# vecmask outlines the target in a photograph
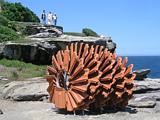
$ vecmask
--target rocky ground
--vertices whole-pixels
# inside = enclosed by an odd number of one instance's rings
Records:
[[[129,101],[129,105],[127,106],[125,110],[114,112],[116,111],[102,111],[102,113],[90,113],[86,111],[84,116],[83,114],[82,116],[82,112],[80,111],[76,113],[78,115],[73,115],[72,113],[58,112],[54,106],[50,103],[48,101],[48,94],[46,91],[48,84],[44,78],[37,78],[27,79],[23,81],[9,81],[6,79],[2,77],[0,77],[0,120],[45,120],[54,119],[59,120],[64,119],[69,120],[76,119],[78,120],[83,119],[87,120],[91,119],[95,120],[98,119],[103,120],[101,119],[118,120],[151,120],[149,119],[155,120],[159,120],[160,116],[160,79],[150,79],[148,78],[142,81],[135,81],[135,85],[136,85],[134,92],[135,93],[133,98]]]

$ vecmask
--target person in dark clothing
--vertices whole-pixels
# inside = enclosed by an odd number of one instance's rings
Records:
[[[41,15],[42,23],[42,24],[46,24],[46,14],[44,9]]]

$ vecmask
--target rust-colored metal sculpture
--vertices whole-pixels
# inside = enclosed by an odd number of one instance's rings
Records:
[[[66,109],[67,111],[71,111],[89,109],[95,109],[105,107],[105,108],[120,107],[120,108],[124,107],[128,104],[128,100],[132,97],[133,82],[136,75],[131,73],[133,66],[132,64],[127,67],[126,66],[128,59],[124,57],[123,61],[121,56],[117,58],[115,53],[110,53],[107,48],[97,45],[91,45],[84,43],[76,43],[72,43],[68,46],[66,46],[66,50],[57,51],[59,52],[54,56],[53,54],[52,61],[52,66],[48,66],[47,69],[48,71],[47,80],[49,83],[48,91],[50,95],[50,101],[55,104],[55,107],[59,109]]]

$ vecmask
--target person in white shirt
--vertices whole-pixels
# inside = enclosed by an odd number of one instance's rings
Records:
[[[53,17],[52,13],[50,11],[47,17],[48,19],[48,25],[52,25]]]
[[[57,15],[55,14],[53,14],[54,23],[55,27],[57,23]]]

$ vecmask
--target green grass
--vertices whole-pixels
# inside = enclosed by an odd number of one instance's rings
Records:
[[[0,62],[1,67],[0,68],[0,75],[3,76],[4,76],[11,79],[17,80],[21,80],[26,78],[37,77],[43,77],[45,75],[46,67],[45,65],[36,65],[29,63],[21,62],[23,61],[13,60],[1,59]]]

